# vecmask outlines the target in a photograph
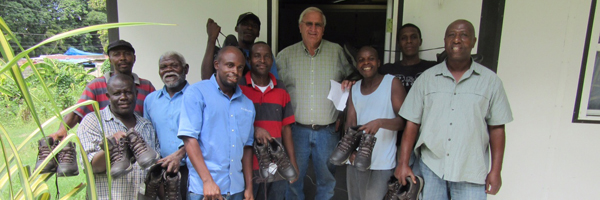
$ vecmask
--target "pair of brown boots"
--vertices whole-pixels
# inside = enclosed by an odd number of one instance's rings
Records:
[[[376,142],[377,138],[372,134],[365,134],[364,131],[359,131],[360,126],[356,126],[348,129],[336,147],[329,158],[329,162],[335,165],[341,165],[345,164],[353,152],[358,148],[356,156],[352,164],[360,171],[365,171],[370,169],[372,152]]]
[[[78,169],[76,153],[76,146],[74,142],[69,142],[56,156],[56,157],[50,160],[42,169],[40,173],[56,173],[58,177],[76,176],[79,174]],[[54,139],[50,137],[44,137],[38,141],[38,158],[35,167],[36,171],[40,167],[41,163],[50,155],[52,150],[61,142],[59,141],[54,141]]]
[[[107,139],[111,165],[110,173],[113,178],[118,178],[129,173],[133,168],[133,163],[137,162],[142,169],[146,169],[156,163],[160,156],[159,154],[146,143],[141,135],[133,129],[131,129],[126,133],[126,137],[120,138],[118,142],[114,137],[110,136],[105,139]],[[104,149],[104,143],[100,146]]]

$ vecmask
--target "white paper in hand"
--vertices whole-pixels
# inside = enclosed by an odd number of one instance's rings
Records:
[[[343,91],[342,92],[341,85],[341,84],[333,80],[329,80],[331,81],[331,86],[330,91],[327,98],[332,101],[337,110],[343,111],[345,108],[346,104],[349,94],[349,90]]]

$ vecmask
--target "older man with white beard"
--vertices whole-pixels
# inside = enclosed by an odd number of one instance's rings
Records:
[[[187,185],[188,169],[182,159],[185,155],[185,148],[178,148],[182,142],[177,136],[177,132],[179,128],[179,118],[183,94],[189,85],[186,79],[189,67],[184,58],[180,53],[171,51],[163,54],[159,60],[159,74],[164,84],[163,89],[152,92],[146,98],[144,102],[144,117],[150,120],[156,130],[159,142],[161,148],[160,153],[162,158],[156,163],[162,163],[162,167],[167,169],[167,173],[181,173],[180,191],[183,199],[186,199],[187,189]]]

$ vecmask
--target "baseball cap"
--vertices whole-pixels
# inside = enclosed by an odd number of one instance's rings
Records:
[[[261,23],[258,17],[259,16],[257,16],[251,12],[247,12],[242,14],[238,17],[238,19],[236,25],[236,26],[240,24],[243,20],[248,19],[253,19],[257,22],[260,27]]]
[[[116,40],[118,41],[114,41],[109,44],[106,52],[108,55],[110,51],[117,48],[122,47],[120,48],[125,48],[131,50],[134,54],[135,52],[135,50],[132,45],[128,42],[124,40]]]

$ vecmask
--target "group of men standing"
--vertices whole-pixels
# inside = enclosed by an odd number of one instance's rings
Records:
[[[335,178],[335,166],[327,161],[341,138],[337,132],[340,113],[327,98],[331,80],[341,82],[350,76],[354,68],[348,61],[341,46],[323,39],[326,19],[322,11],[314,6],[302,11],[298,21],[302,41],[285,48],[275,57],[265,42],[254,42],[260,30],[260,19],[252,13],[243,13],[238,19],[235,29],[239,47],[227,46],[220,49],[214,58],[214,44],[221,28],[210,18],[207,23],[208,43],[201,69],[203,81],[191,85],[185,80],[189,67],[181,53],[167,52],[159,58],[159,74],[165,86],[156,91],[150,82],[137,76],[132,70],[136,58],[134,48],[127,42],[122,40],[111,43],[107,50],[113,71],[89,83],[80,100],[97,100],[100,104],[100,120],[104,126],[105,136],[124,137],[127,130],[134,129],[141,134],[147,144],[160,153],[161,159],[157,161],[169,172],[182,174],[180,197],[190,199],[261,199],[266,196],[270,199],[304,199],[303,185],[310,158],[317,178],[315,199],[330,199],[334,196]],[[386,78],[386,84],[394,84],[391,99],[394,103],[390,116],[396,124],[373,126],[382,129],[403,130],[397,168],[395,158],[389,162],[387,177],[393,174],[406,185],[406,178],[421,174],[425,180],[424,199],[485,199],[486,193],[496,194],[501,186],[500,174],[504,148],[504,124],[512,120],[510,108],[500,80],[493,72],[471,60],[470,53],[476,41],[473,26],[466,20],[458,20],[449,25],[444,38],[448,59],[432,67],[434,63],[419,59],[418,52],[422,41],[420,30],[412,24],[403,26],[399,31],[399,42],[404,58],[398,63],[381,67],[378,72],[393,74],[401,78],[401,83],[391,77]],[[101,199],[107,198],[109,189],[106,183],[106,164],[102,144],[101,129],[96,115],[85,115],[94,110],[88,105],[65,117],[66,127],[62,127],[52,137],[57,140],[65,136],[67,129],[81,122],[77,132],[95,172],[98,194]],[[253,142],[266,143],[273,140],[281,141],[299,177],[295,180],[278,179],[269,183],[254,180],[258,169],[252,150]],[[147,170],[134,164],[134,172],[113,180],[111,192],[113,199],[136,199]],[[491,147],[492,167],[488,174],[488,143]],[[368,71],[372,64],[380,65],[379,59],[367,63],[361,70]],[[413,158],[421,167],[411,169],[410,156],[414,152]],[[356,195],[349,190],[349,199],[369,199],[364,196]],[[368,48],[364,59],[376,58]],[[405,68],[411,72],[399,72],[396,68]]]

